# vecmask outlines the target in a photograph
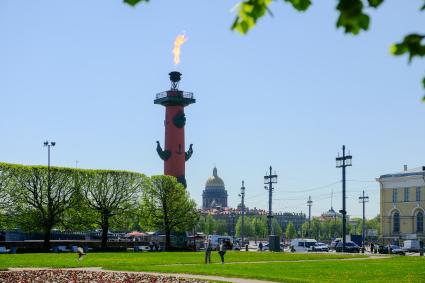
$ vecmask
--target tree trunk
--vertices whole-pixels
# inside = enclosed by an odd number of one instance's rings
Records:
[[[47,226],[45,227],[44,228],[44,236],[43,249],[47,251],[51,250],[50,249],[51,232],[51,226]]]
[[[167,227],[166,229],[165,233],[166,237],[166,240],[165,238],[166,242],[165,244],[166,248],[166,251],[170,251],[171,247],[171,233],[169,229]]]
[[[102,216],[102,233],[101,248],[103,249],[107,248],[108,233],[109,227],[109,215],[105,213],[103,213]]]

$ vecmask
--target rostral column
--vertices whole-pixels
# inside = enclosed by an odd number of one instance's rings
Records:
[[[184,107],[196,102],[192,93],[179,90],[178,85],[181,79],[181,73],[176,71],[169,73],[171,84],[171,89],[157,94],[154,103],[159,104],[165,107],[166,111],[164,124],[165,128],[165,145],[163,150],[158,140],[157,143],[157,151],[161,159],[164,160],[164,175],[170,175],[176,177],[178,181],[186,187],[185,170],[185,163],[191,156],[193,152],[192,145],[191,143],[188,151],[185,151],[185,139],[184,130],[186,119],[184,111]]]

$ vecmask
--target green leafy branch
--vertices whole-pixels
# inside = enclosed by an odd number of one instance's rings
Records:
[[[124,0],[122,1],[132,6],[135,6],[141,2],[149,2],[149,0]]]
[[[390,50],[393,55],[398,56],[408,54],[408,60],[410,64],[414,57],[421,57],[425,56],[425,46],[422,42],[425,37],[425,35],[415,34],[410,34],[405,36],[401,43],[397,43],[392,45]],[[425,78],[423,78],[422,83],[425,90]],[[423,11],[425,8],[425,3],[422,9]],[[425,102],[425,95],[422,100]]]

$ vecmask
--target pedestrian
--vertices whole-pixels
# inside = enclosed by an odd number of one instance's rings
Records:
[[[224,241],[222,241],[219,246],[219,253],[221,260],[222,264],[224,264],[224,256],[226,252],[226,247]]]
[[[77,248],[78,260],[82,260],[83,258],[86,254],[83,249],[82,247],[79,247]]]
[[[370,252],[373,253],[374,251],[374,246],[373,241],[370,245]]]
[[[259,250],[262,251],[263,247],[263,245],[261,241],[259,244]]]
[[[211,260],[211,255],[212,247],[211,240],[210,238],[207,242],[205,252],[205,264],[210,264]]]

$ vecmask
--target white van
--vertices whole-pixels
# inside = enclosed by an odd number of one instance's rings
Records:
[[[420,248],[420,244],[419,240],[405,240],[403,244],[403,248],[405,251],[412,252],[419,252]]]
[[[312,251],[312,247],[316,245],[317,241],[314,239],[293,239],[291,242],[290,246],[290,250],[294,252],[305,252]]]
[[[219,244],[223,241],[231,244],[232,247],[233,245],[233,237],[229,236],[219,235],[209,235],[208,238],[208,240],[211,240],[212,249],[218,249]],[[231,247],[225,247],[228,249],[230,248],[231,250]]]

